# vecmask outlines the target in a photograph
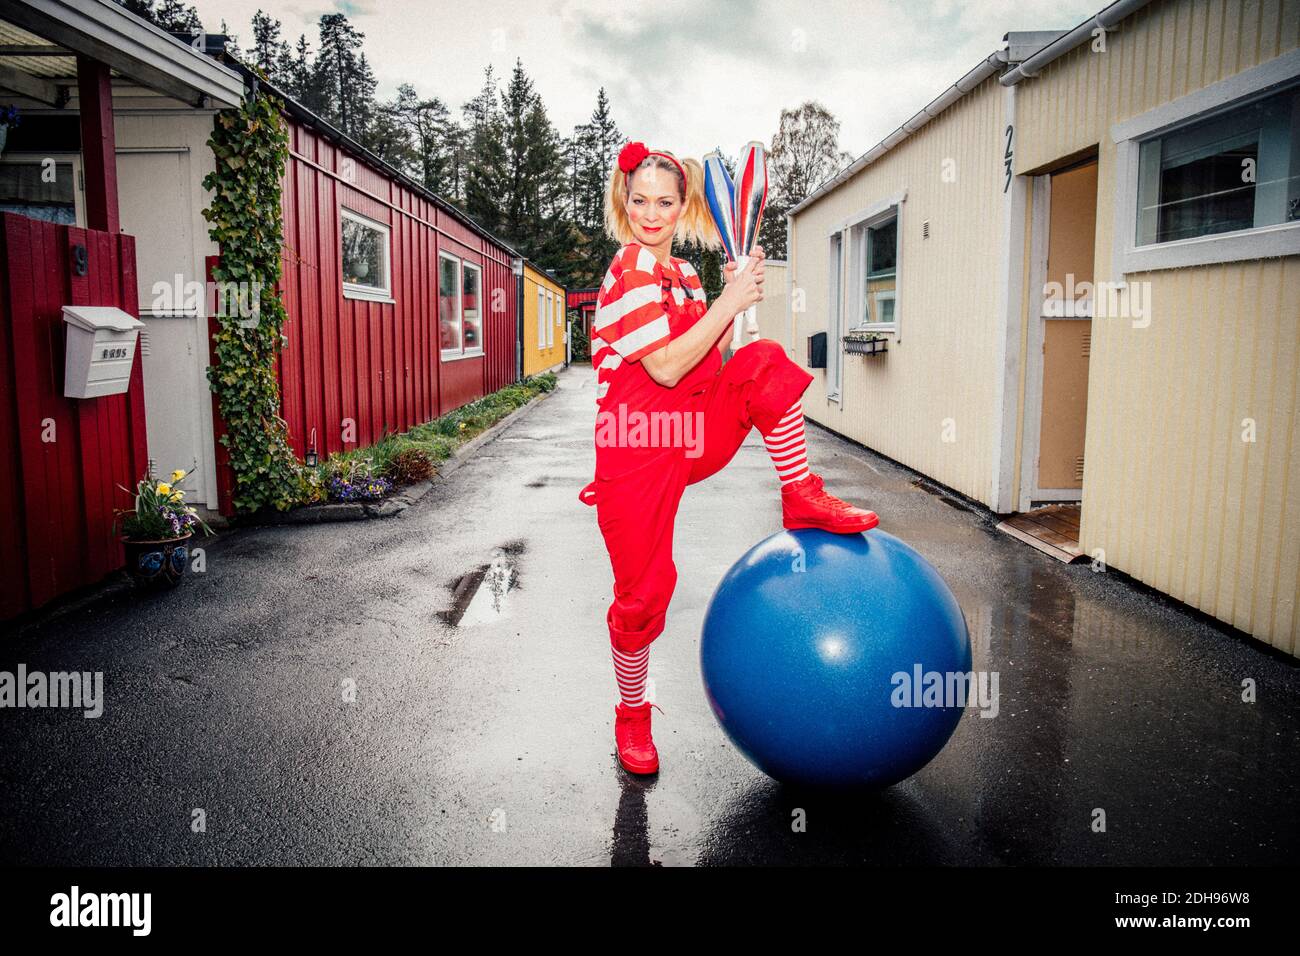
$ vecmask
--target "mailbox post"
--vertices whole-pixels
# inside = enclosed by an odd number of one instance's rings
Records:
[[[103,306],[65,306],[62,311],[67,331],[64,392],[65,397],[83,399],[128,392],[139,330],[145,324],[119,308]]]

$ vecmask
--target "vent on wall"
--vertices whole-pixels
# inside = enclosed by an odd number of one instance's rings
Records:
[[[1083,331],[1082,338],[1082,356],[1086,358],[1090,356],[1091,338],[1091,328],[1089,327]]]
[[[928,239],[930,234],[930,223],[928,219],[923,221],[922,226],[922,239]]]
[[[139,330],[138,334],[141,348],[141,356],[146,356],[151,355],[149,338],[147,325]]]
[[[1075,480],[1079,482],[1083,482],[1084,470],[1084,457],[1081,455],[1076,458],[1075,465]]]

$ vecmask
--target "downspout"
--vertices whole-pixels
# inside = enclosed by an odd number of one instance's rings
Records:
[[[522,258],[517,257],[513,264],[513,271],[516,278],[516,336],[515,340],[516,362],[516,382],[522,381],[524,374],[524,351],[523,347],[524,327],[524,271]]]

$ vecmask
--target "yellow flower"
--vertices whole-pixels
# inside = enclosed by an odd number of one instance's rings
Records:
[[[173,482],[178,482],[182,480],[185,475],[184,470],[177,470],[173,471],[171,478]]]
[[[169,497],[169,501],[179,503],[183,497],[183,492],[179,490],[175,490]]]
[[[160,482],[157,487],[157,492],[162,495],[166,495],[170,494],[172,490],[172,486],[165,482]]]

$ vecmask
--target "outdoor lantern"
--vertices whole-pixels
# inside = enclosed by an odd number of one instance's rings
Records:
[[[307,467],[316,467],[319,461],[316,446],[316,429],[312,428],[311,437],[308,450],[306,451],[304,460]]]

